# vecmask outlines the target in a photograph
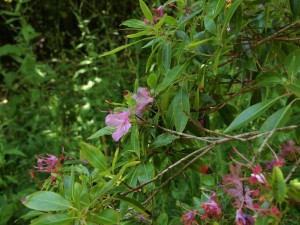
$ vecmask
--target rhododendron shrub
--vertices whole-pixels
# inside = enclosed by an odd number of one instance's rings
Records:
[[[31,218],[33,224],[41,224],[45,221],[63,221],[67,224],[230,224],[242,225],[263,224],[293,224],[300,219],[299,213],[300,193],[299,170],[300,72],[300,39],[299,4],[292,0],[272,1],[215,0],[211,1],[181,1],[169,0],[162,5],[154,6],[154,2],[139,0],[143,16],[122,22],[127,33],[128,43],[101,55],[103,57],[136,45],[136,51],[149,53],[144,65],[144,77],[138,77],[132,90],[124,90],[124,101],[119,103],[108,101],[105,122],[107,126],[101,128],[80,144],[80,160],[67,160],[61,164],[63,173],[58,174],[60,181],[24,198],[23,204],[34,211],[25,218]],[[52,172],[54,160],[42,157],[36,168]]]

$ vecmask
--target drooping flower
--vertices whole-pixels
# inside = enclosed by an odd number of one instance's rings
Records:
[[[241,209],[239,209],[236,211],[236,215],[235,224],[238,225],[252,225],[254,224],[254,220],[251,215],[244,214]]]
[[[196,221],[195,217],[197,214],[197,212],[195,211],[190,211],[182,215],[181,220],[182,223],[183,221],[184,225],[194,225],[192,224],[198,225],[197,221]]]
[[[252,173],[250,178],[249,179],[249,180],[251,184],[255,184],[257,182],[264,183],[262,184],[266,183],[266,180],[263,174],[262,173],[258,174],[254,174]]]
[[[131,124],[129,120],[129,115],[131,114],[127,111],[123,112],[122,111],[118,113],[113,113],[106,116],[105,121],[105,123],[109,126],[114,126],[117,128],[112,134],[113,139],[116,141],[118,141],[123,135],[127,133],[131,126]]]
[[[145,88],[139,87],[137,93],[132,95],[132,98],[136,100],[136,107],[133,111],[133,113],[138,115],[142,115],[146,108],[148,104],[153,102],[154,100],[155,99],[150,96],[150,92]]]
[[[204,215],[200,216],[202,217],[200,218],[206,220],[204,219],[214,218],[219,219],[221,216],[221,210],[220,203],[215,202],[216,194],[217,193],[213,193],[209,201],[203,203],[201,207],[202,208],[204,209]]]

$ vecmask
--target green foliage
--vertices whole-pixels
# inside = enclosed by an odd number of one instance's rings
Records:
[[[239,223],[246,224],[289,224],[289,217],[300,218],[294,205],[299,203],[298,198],[291,199],[299,193],[299,162],[300,151],[298,134],[300,117],[299,96],[299,77],[300,23],[298,3],[289,0],[269,1],[224,0],[204,1],[170,1],[160,6],[152,2],[139,0],[140,13],[121,24],[126,27],[122,36],[131,39],[122,45],[115,46],[111,40],[109,49],[95,36],[97,30],[91,32],[83,15],[83,5],[72,4],[72,9],[81,30],[80,42],[74,40],[75,52],[63,50],[65,62],[54,69],[47,63],[38,61],[34,54],[17,53],[17,47],[6,46],[2,52],[13,56],[20,69],[16,73],[27,74],[33,70],[32,79],[25,79],[29,91],[34,87],[38,92],[40,86],[53,82],[55,87],[60,85],[53,80],[57,71],[69,73],[79,97],[88,89],[92,95],[85,95],[84,101],[92,109],[96,107],[89,98],[98,97],[97,104],[106,99],[101,92],[95,91],[95,79],[90,80],[83,74],[102,75],[105,89],[112,90],[116,82],[125,83],[125,79],[116,77],[111,80],[99,66],[115,68],[118,64],[116,53],[136,72],[133,93],[125,91],[123,100],[117,97],[108,102],[114,108],[105,127],[94,116],[91,123],[75,123],[73,128],[81,131],[94,130],[86,136],[96,142],[90,144],[80,141],[81,153],[78,161],[64,156],[39,158],[37,171],[50,173],[49,178],[43,183],[42,192],[35,192],[24,199],[22,204],[44,214],[28,214],[22,217],[31,220],[32,224],[51,219],[67,223],[71,220],[75,224],[228,224]],[[28,22],[19,33],[24,43],[31,49],[30,42],[41,35]],[[40,193],[53,193],[55,201],[39,209],[34,205],[40,201]],[[79,49],[84,52],[84,60],[74,61],[75,70],[67,66],[68,58],[78,53]],[[27,98],[21,95],[6,101],[20,103]],[[112,144],[106,136],[112,134],[118,145]],[[51,79],[40,75],[48,69]],[[82,117],[79,110],[73,115]],[[82,80],[88,83],[80,87]],[[99,14],[87,18],[91,20]],[[124,84],[117,87],[126,88]],[[59,212],[52,213],[53,208]],[[39,165],[41,160],[45,165]],[[147,84],[149,89],[143,88]]]

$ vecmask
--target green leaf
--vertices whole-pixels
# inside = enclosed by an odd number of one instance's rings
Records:
[[[217,29],[216,24],[213,17],[212,17],[208,15],[207,14],[204,18],[204,23],[205,29],[209,32],[213,34],[216,34],[217,33]]]
[[[147,211],[145,207],[134,199],[133,199],[126,197],[120,197],[122,198],[115,197],[115,199],[122,201],[134,208],[136,211],[147,217],[150,215]]]
[[[157,224],[168,224],[168,217],[167,213],[163,212],[162,214],[161,212],[157,219]]]
[[[287,194],[288,198],[294,201],[300,202],[300,183],[298,179],[293,179],[295,180],[291,180],[287,187]]]
[[[271,183],[272,188],[273,196],[276,201],[277,202],[281,204],[284,200],[286,195],[286,184],[281,170],[278,166],[274,166],[273,168],[272,177],[272,185]]]
[[[288,90],[290,91],[298,97],[300,97],[300,86],[299,82],[297,83],[291,83],[287,85]]]
[[[174,121],[175,127],[178,132],[182,132],[186,126],[187,122],[188,122],[188,118],[186,114],[189,114],[190,110],[189,97],[187,91],[183,88],[181,88],[178,92],[174,99],[173,98],[174,104]]]
[[[291,104],[277,111],[270,116],[263,124],[260,129],[262,132],[274,130],[275,129],[284,126],[289,119],[292,114]]]
[[[142,31],[140,32],[128,35],[126,36],[129,38],[134,38],[147,35],[150,33],[147,31]]]
[[[3,56],[12,54],[19,55],[23,54],[25,49],[25,48],[20,47],[16,45],[13,45],[7,44],[0,47],[0,57]]]
[[[205,10],[207,14],[207,15],[211,16],[213,19],[217,17],[223,8],[225,3],[225,0],[210,0],[209,2],[208,0],[206,7],[205,6]]]
[[[147,81],[148,86],[152,89],[155,89],[157,85],[158,76],[154,73],[152,73],[148,76]]]
[[[188,64],[188,62],[185,63],[180,65],[178,65],[173,68],[169,70],[167,70],[166,74],[163,80],[157,87],[155,91],[157,93],[163,91],[165,89],[174,81],[182,74]]]
[[[21,216],[20,219],[27,220],[28,220],[35,217],[40,216],[45,214],[45,212],[32,210],[33,211],[30,211],[27,213]]]
[[[80,142],[80,146],[83,153],[83,154],[87,160],[93,167],[101,170],[102,171],[108,170],[107,169],[107,163],[106,158],[102,152],[97,148],[89,144],[84,142]]]
[[[172,53],[172,50],[171,45],[172,45],[170,41],[166,41],[162,46],[162,63],[165,69],[170,69]]]
[[[229,23],[235,12],[239,6],[243,1],[244,0],[236,0],[236,2],[235,0],[233,4],[232,2],[232,4],[229,8],[226,14],[225,21],[224,19],[222,30],[222,34],[223,34],[227,27],[227,26]]]
[[[92,139],[97,138],[104,135],[111,135],[112,132],[116,130],[116,127],[111,126],[107,126],[103,128],[102,128],[95,133],[93,134],[89,137],[88,138],[88,139]]]
[[[164,134],[159,135],[155,140],[150,146],[150,148],[158,148],[164,146],[165,146],[171,143],[175,140],[179,138],[178,136],[172,134],[166,133],[162,133]]]
[[[276,72],[265,72],[267,73],[263,73],[256,77],[256,83],[253,87],[263,86],[267,86],[272,85],[282,84],[282,79],[281,81],[282,75],[280,73]]]
[[[100,224],[118,224],[120,220],[120,214],[116,211],[112,209],[106,209],[97,214],[91,213],[91,220]]]
[[[150,162],[146,162],[148,163],[142,163],[138,165],[136,169],[137,171],[137,175],[138,181],[142,184],[147,182],[153,178],[154,178],[155,172],[153,164]],[[151,190],[154,186],[154,184],[152,182],[144,187],[145,190]]]
[[[31,225],[66,225],[72,224],[72,218],[70,215],[66,214],[49,214],[41,216],[40,217],[32,221]]]
[[[129,47],[143,40],[140,40],[129,44],[123,45],[112,50],[108,52],[101,54],[100,57],[102,57],[110,55],[120,51]]]
[[[264,101],[256,104],[248,108],[238,115],[234,120],[224,132],[225,133],[229,132],[231,131],[242,127],[249,122],[257,118],[261,115],[274,104],[277,102],[279,98],[275,98],[273,99]]]
[[[146,18],[153,24],[154,24],[152,13],[143,0],[139,0],[140,6],[143,13]]]
[[[300,72],[300,49],[298,49],[289,54],[286,58],[285,63],[285,67],[287,71],[289,77],[292,81],[295,78],[296,74]]]
[[[196,47],[200,45],[213,39],[214,38],[207,38],[209,39],[205,39],[198,41],[194,41],[186,45],[185,47],[189,49],[192,48]]]
[[[138,157],[140,157],[140,152],[139,137],[138,126],[139,125],[135,124],[131,127],[131,145],[133,152],[135,152]]]
[[[291,10],[294,18],[296,18],[300,13],[300,1],[298,0],[289,0]]]
[[[127,26],[133,28],[148,28],[148,27],[147,23],[146,25],[144,21],[136,19],[130,19],[125,21],[121,24],[125,26]]]
[[[25,197],[22,201],[23,204],[28,208],[40,211],[55,211],[66,210],[70,208],[72,208],[72,204],[60,195],[56,193],[48,191],[39,191]]]
[[[226,125],[230,125],[234,119],[234,113],[235,115],[237,111],[236,109],[233,105],[225,104],[222,108],[218,110],[219,113],[222,119],[225,123]]]

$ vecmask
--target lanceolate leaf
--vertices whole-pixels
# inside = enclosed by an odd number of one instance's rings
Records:
[[[286,195],[286,185],[282,172],[280,168],[276,166],[274,166],[272,174],[272,186],[273,196],[276,201],[277,202],[281,204],[284,200]]]
[[[144,206],[135,200],[127,197],[123,197],[121,198],[114,198],[116,199],[122,201],[126,203],[132,207],[138,212],[145,216],[149,216],[149,214]]]
[[[83,153],[85,157],[88,161],[93,167],[101,170],[102,171],[108,170],[107,169],[107,163],[106,158],[102,152],[97,148],[89,144],[84,142],[80,142],[80,146]]]
[[[236,129],[240,128],[249,122],[257,118],[261,115],[274,104],[278,101],[278,98],[274,98],[276,99],[267,100],[254,105],[248,108],[238,115],[230,125],[224,132],[226,133]]]
[[[72,218],[70,215],[66,214],[46,214],[48,215],[44,215],[32,221],[31,225],[71,225],[72,223]]]
[[[298,0],[289,0],[291,10],[294,18],[298,17],[296,16],[300,14],[300,1]]]
[[[235,0],[233,4],[232,2],[232,4],[229,8],[227,13],[226,14],[225,21],[223,22],[222,33],[223,34],[227,27],[227,26],[229,23],[236,10],[243,1],[244,0],[236,0],[236,2]]]
[[[178,136],[172,134],[166,133],[159,135],[156,139],[151,145],[150,148],[156,148],[160,147],[165,146],[171,143],[175,140],[179,138]]]
[[[103,128],[97,131],[97,132],[93,134],[89,137],[88,138],[88,139],[92,139],[97,138],[104,135],[110,135],[116,128],[117,127],[107,126]]]
[[[112,50],[108,52],[101,54],[100,57],[102,57],[110,55],[120,51],[129,47],[143,40],[140,40],[129,44],[123,45]]]
[[[92,221],[101,224],[118,224],[120,220],[120,214],[116,211],[112,209],[106,209],[97,214],[92,213]]]
[[[187,122],[188,122],[188,118],[186,114],[189,114],[190,110],[189,97],[187,91],[183,88],[181,88],[175,97],[173,101],[174,101],[174,121],[175,127],[178,132],[182,132],[186,126]]]
[[[300,73],[300,49],[294,51],[288,55],[285,61],[285,67],[288,73],[289,78],[292,80],[294,79],[297,73]]]
[[[140,6],[142,11],[144,15],[152,24],[154,23],[152,14],[150,10],[147,6],[143,0],[139,0]]]
[[[163,65],[165,69],[170,69],[172,53],[171,43],[172,42],[169,41],[165,42],[162,46],[162,55]]]
[[[290,105],[287,106],[277,111],[268,118],[262,125],[260,130],[264,132],[264,131],[268,131],[273,130],[280,127],[284,126],[287,121],[289,120],[292,113],[292,110]]]
[[[290,91],[298,97],[300,97],[300,84],[299,82],[297,83],[291,83],[287,85],[287,87],[289,90]]]
[[[26,197],[22,200],[22,203],[27,207],[35,210],[42,211],[56,211],[65,210],[71,208],[72,208],[72,204],[60,195],[56,193],[48,191],[38,191]]]
[[[175,67],[167,71],[165,76],[162,82],[158,85],[156,90],[155,92],[157,93],[162,91],[166,88],[174,81],[178,78],[185,69],[188,63],[187,62],[184,64],[175,66]]]
[[[146,28],[149,26],[142,20],[134,19],[130,19],[125,21],[121,24],[123,25],[126,26],[133,28]]]

